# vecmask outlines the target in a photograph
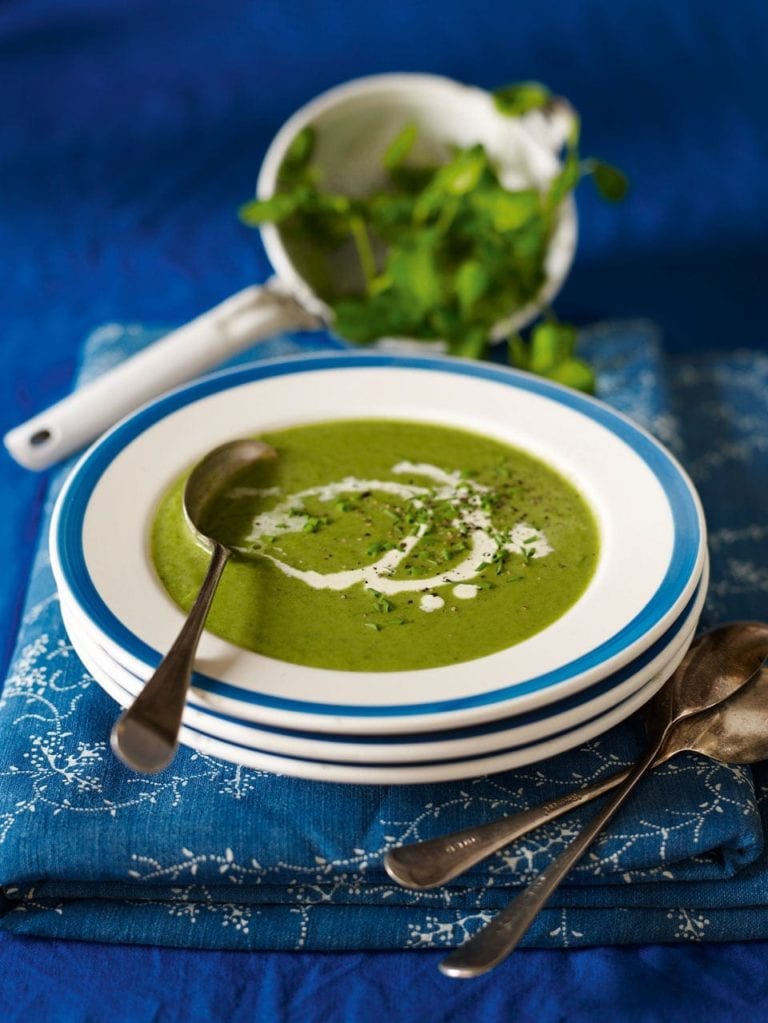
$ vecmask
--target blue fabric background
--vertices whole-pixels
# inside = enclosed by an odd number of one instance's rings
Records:
[[[540,0],[535,4],[418,0],[373,6],[347,0],[329,4],[279,0],[113,0],[6,0],[0,8],[0,251],[2,263],[0,427],[4,430],[62,395],[69,385],[80,340],[96,324],[109,320],[181,322],[268,271],[256,236],[238,225],[233,209],[251,191],[261,155],[285,116],[318,91],[358,74],[389,70],[433,70],[487,86],[527,77],[540,78],[573,100],[584,117],[584,149],[624,166],[633,180],[633,194],[623,209],[603,208],[584,185],[579,193],[580,241],[576,265],[557,307],[562,315],[583,323],[608,316],[648,316],[658,322],[669,351],[768,346],[765,240],[768,226],[767,8],[762,0],[674,2],[663,0]],[[511,969],[468,985],[448,984],[436,975],[433,958],[396,953],[372,956],[161,952],[2,937],[0,1008],[5,1019],[58,1020],[232,1019],[351,1020],[374,1019],[626,1019],[735,1018],[763,1003],[768,991],[765,943],[712,947],[520,953]],[[0,656],[4,669],[14,638],[46,480],[23,471],[3,457],[0,462],[3,514],[0,520]]]

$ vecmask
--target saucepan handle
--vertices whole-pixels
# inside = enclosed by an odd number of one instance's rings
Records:
[[[85,446],[126,415],[148,401],[188,381],[256,342],[285,330],[318,329],[323,325],[319,319],[305,310],[293,297],[268,284],[244,289],[189,323],[171,332],[147,348],[76,391],[47,410],[7,433],[3,441],[12,457],[25,467],[38,470],[45,469]]]

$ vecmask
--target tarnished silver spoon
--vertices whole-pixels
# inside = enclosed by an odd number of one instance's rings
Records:
[[[278,458],[275,450],[265,443],[251,439],[240,439],[222,445],[209,452],[193,469],[183,490],[183,511],[189,527],[201,545],[212,554],[209,567],[196,599],[176,640],[131,706],[124,711],[112,729],[111,746],[114,753],[131,768],[146,773],[157,773],[173,760],[178,743],[178,735],[198,644],[215,592],[233,550],[210,534],[205,516],[211,500],[236,476],[259,461]]]
[[[644,775],[656,762],[671,731],[682,722],[723,702],[754,678],[762,669],[768,650],[768,625],[755,622],[741,622],[722,627],[704,635],[691,647],[681,664],[657,695],[648,750],[619,786],[614,795],[566,849],[484,928],[447,956],[438,966],[448,976],[467,978],[483,974],[501,962],[516,946],[552,894],[628,798]]]
[[[385,866],[392,879],[409,888],[426,889],[445,884],[479,862],[530,832],[603,795],[624,781],[630,773],[630,768],[535,807],[491,821],[430,839],[394,848],[385,855]],[[768,758],[768,669],[762,668],[758,675],[725,702],[697,715],[682,720],[669,731],[654,765],[662,764],[680,752],[696,752],[725,763],[752,763]],[[659,707],[655,699],[642,711],[652,730]],[[768,657],[768,626],[764,626],[764,655]],[[755,623],[749,623],[751,636]]]

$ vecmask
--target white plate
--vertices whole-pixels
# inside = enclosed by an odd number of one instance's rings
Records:
[[[206,633],[201,644],[193,699],[221,712],[252,721],[315,731],[382,734],[467,726],[530,710],[572,695],[632,661],[676,620],[697,586],[705,551],[705,525],[696,491],[674,458],[644,431],[602,403],[527,374],[465,360],[362,354],[326,354],[260,363],[209,377],[160,399],[121,423],[82,457],[57,502],[51,533],[52,564],[59,587],[93,624],[102,647],[139,677],[148,677],[182,623],[182,615],[158,583],[147,553],[147,532],[158,497],[184,466],[192,465],[210,448],[232,437],[299,423],[370,415],[444,423],[495,437],[542,458],[575,484],[593,508],[603,543],[598,568],[583,597],[555,623],[513,648],[463,664],[420,671],[369,673],[320,670],[264,658]]]
[[[287,729],[257,728],[235,719],[187,704],[183,722],[191,728],[220,739],[270,753],[368,765],[380,763],[407,763],[471,757],[538,742],[574,728],[609,710],[642,688],[672,663],[691,643],[706,595],[708,575],[706,564],[701,583],[683,615],[669,630],[635,661],[586,690],[584,702],[571,698],[522,715],[469,728],[395,737],[353,737],[295,732]],[[62,613],[67,631],[77,653],[88,658],[101,677],[108,676],[126,693],[126,699],[136,698],[144,683],[100,647],[75,609],[62,602]]]
[[[403,765],[361,765],[284,756],[223,740],[183,725],[179,737],[182,744],[208,755],[250,768],[311,780],[342,783],[385,785],[439,782],[475,777],[529,765],[559,754],[587,742],[618,724],[648,701],[660,688],[682,659],[687,649],[680,647],[672,659],[638,691],[607,712],[592,719],[576,728],[541,742],[487,755],[459,760]],[[101,687],[123,707],[131,703],[133,697],[90,659],[88,652],[78,653],[84,665]]]

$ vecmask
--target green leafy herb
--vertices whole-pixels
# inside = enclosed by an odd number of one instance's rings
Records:
[[[543,84],[532,81],[511,84],[495,90],[493,96],[497,109],[509,116],[520,116],[530,111],[548,106],[552,99],[551,91]]]
[[[372,595],[374,598],[374,605],[377,611],[384,613],[388,613],[392,611],[395,605],[384,596],[384,595],[377,591],[371,591]]]
[[[418,134],[418,128],[415,123],[409,122],[404,127],[388,146],[382,158],[383,166],[389,171],[393,171],[401,166],[415,144]]]
[[[588,364],[575,355],[577,333],[574,327],[549,318],[534,327],[527,343],[518,335],[513,335],[509,341],[508,351],[510,363],[514,366],[549,378],[580,390],[592,393],[595,388],[594,373]]]
[[[590,160],[592,178],[596,188],[601,196],[608,201],[617,202],[623,200],[628,192],[629,184],[627,177],[620,169],[602,161]]]
[[[382,553],[391,549],[392,545],[389,541],[381,540],[382,541],[377,541],[370,545],[367,550],[367,555],[371,556]]]
[[[561,168],[546,188],[507,189],[500,181],[496,168],[481,144],[453,150],[441,165],[415,164],[413,154],[418,138],[418,126],[407,122],[392,140],[380,158],[389,182],[382,189],[364,198],[336,194],[323,187],[319,168],[313,162],[316,140],[312,128],[304,129],[291,143],[280,171],[277,193],[272,198],[252,200],[240,208],[240,218],[251,227],[270,222],[279,223],[287,241],[301,249],[311,267],[313,284],[333,309],[335,329],[348,340],[363,344],[388,335],[444,340],[451,354],[478,359],[486,355],[492,330],[517,309],[537,303],[546,278],[545,259],[562,203],[587,173],[602,196],[614,202],[627,192],[627,179],[617,168],[596,159],[582,161],[579,154],[580,123],[574,112]],[[594,377],[589,367],[575,355],[576,331],[556,320],[550,310],[545,321],[535,326],[527,340],[517,335],[509,339],[508,350],[511,364],[583,390],[594,390]],[[508,85],[494,92],[494,104],[504,115],[516,117],[549,108],[554,101],[548,87],[534,81]],[[343,245],[356,255],[361,285],[355,290],[340,292],[328,268]]]
[[[288,148],[284,159],[283,168],[284,173],[289,172],[300,173],[307,167],[314,152],[315,144],[315,134],[312,128],[306,127],[295,136]]]
[[[303,532],[310,533],[316,533],[321,526],[328,525],[329,519],[324,516],[309,516],[303,527]]]

